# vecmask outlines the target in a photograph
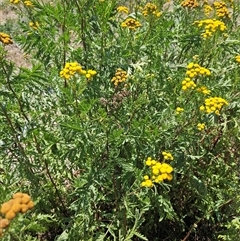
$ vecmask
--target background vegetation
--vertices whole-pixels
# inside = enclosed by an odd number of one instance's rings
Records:
[[[7,202],[15,192],[28,193],[34,202],[34,209],[13,219],[9,227],[3,230],[2,240],[55,240],[59,241],[142,240],[156,241],[161,240],[179,241],[194,240],[240,240],[239,172],[240,158],[239,148],[240,104],[240,54],[239,1],[221,1],[222,5],[212,1],[152,1],[150,6],[146,1],[131,1],[127,3],[115,0],[63,0],[49,2],[40,1],[6,1],[1,7],[11,6],[19,16],[18,23],[1,25],[1,32],[9,35],[9,41],[1,34],[0,59],[0,203]],[[12,42],[22,48],[29,62],[29,68],[18,68],[14,62],[8,60],[6,45]],[[166,163],[174,169],[163,181],[156,181],[153,171],[154,163],[146,163],[148,156],[160,163]],[[174,160],[168,160],[162,152],[170,153]],[[76,63],[66,70],[66,63]],[[205,100],[214,97],[222,99],[211,99],[210,104]],[[131,23],[125,21],[132,17]],[[207,23],[200,21],[210,19]]]

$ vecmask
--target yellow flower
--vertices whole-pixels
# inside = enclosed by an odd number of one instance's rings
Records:
[[[168,174],[167,176],[167,180],[171,181],[173,179],[173,175],[172,174]]]
[[[169,152],[167,152],[163,151],[162,154],[164,158],[164,160],[171,160],[172,161],[174,159],[171,153]]]
[[[143,177],[144,181],[141,184],[142,187],[152,187],[153,185],[153,183],[159,183],[165,180],[172,180],[172,176],[173,168],[172,166],[166,163],[161,163],[158,161],[154,160],[150,157],[149,156],[145,162],[145,164],[150,167],[151,167],[151,176],[146,175]],[[173,156],[169,152],[163,151],[162,153],[165,158],[166,161],[166,159],[170,160],[173,160]]]
[[[212,92],[208,89],[207,88],[206,86],[202,86],[197,89],[198,92],[202,92],[203,94],[207,95],[211,93]]]
[[[32,2],[30,1],[24,1],[24,3],[26,6],[33,7],[34,6]]]
[[[151,159],[147,159],[146,163],[144,163],[148,166],[151,166],[152,164],[152,163]]]
[[[129,13],[129,9],[125,6],[119,6],[117,9],[117,11],[121,13],[121,12],[124,13],[128,14]]]
[[[220,114],[220,112],[224,105],[228,105],[228,102],[224,99],[220,97],[211,97],[206,99],[205,100],[205,105],[200,106],[200,110],[203,111],[205,111],[207,113],[214,113],[218,115]]]
[[[7,44],[12,44],[13,42],[10,36],[11,35],[5,34],[7,33],[0,32],[0,41],[4,44],[9,45]]]
[[[150,180],[146,180],[145,182],[144,180],[141,184],[142,187],[153,187],[153,182]]]
[[[111,80],[115,86],[117,86],[121,83],[126,82],[126,81],[128,77],[127,72],[123,70],[120,68],[118,68],[115,73],[115,75]]]
[[[210,16],[211,12],[212,14],[213,9],[210,5],[206,4],[204,6],[204,12],[206,16]]]
[[[82,68],[80,64],[76,62],[68,62],[64,65],[66,66],[60,71],[60,77],[62,77],[66,79],[69,79],[76,73],[82,74]]]
[[[222,32],[226,30],[226,25],[222,21],[214,19],[206,19],[204,20],[196,21],[192,24],[197,24],[199,28],[203,27],[205,31],[200,35],[205,39],[212,36],[212,34],[219,30]]]
[[[163,163],[160,169],[160,172],[163,173],[170,173],[174,170],[173,169],[169,164],[165,163]]]
[[[218,2],[214,2],[213,4],[216,10],[216,15],[219,17],[226,18],[230,18],[230,14],[228,9],[226,3],[222,1]]]
[[[156,179],[154,181],[157,183],[164,181],[163,180],[162,174],[160,175],[158,175]]]
[[[157,175],[159,174],[159,169],[154,166],[153,168],[152,166],[152,174]]]
[[[17,4],[21,1],[19,0],[10,0],[10,3]]]
[[[197,124],[197,128],[200,132],[201,131],[205,129],[205,124],[203,123],[199,123]]]
[[[40,26],[38,22],[29,22],[29,25],[32,29],[37,30],[39,27]]]
[[[153,16],[159,17],[161,16],[161,12],[159,11],[158,10],[156,5],[152,3],[147,3],[142,10],[142,15],[143,13],[144,17],[146,17],[150,15],[155,15]]]
[[[186,0],[182,2],[181,5],[181,6],[190,8],[194,8],[198,6],[200,4],[195,0]]]
[[[190,88],[190,89],[194,89],[196,86],[196,85],[193,80],[187,77],[188,78],[185,78],[182,82],[182,90],[184,90],[184,91]],[[189,75],[189,77],[195,77],[195,73],[191,72]]]
[[[202,104],[202,106],[200,106],[200,110],[203,111],[205,110],[205,108]]]
[[[121,27],[125,28],[129,28],[130,30],[134,30],[134,32],[137,28],[141,27],[141,23],[133,18],[127,18],[123,23],[122,21]]]
[[[149,178],[148,174],[147,176],[146,174],[143,178],[145,179],[143,180],[148,180]]]
[[[240,62],[240,55],[237,55],[235,58],[235,59],[239,64]]]
[[[158,169],[160,169],[162,164],[159,162],[157,162],[154,166]]]
[[[184,110],[184,108],[178,107],[176,109],[176,114],[179,114],[183,112]]]
[[[94,70],[90,69],[91,70],[87,70],[85,74],[86,78],[89,80],[98,73]]]

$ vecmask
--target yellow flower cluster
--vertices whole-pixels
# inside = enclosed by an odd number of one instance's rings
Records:
[[[33,3],[30,1],[24,1],[24,3],[25,5],[30,7],[34,7]]]
[[[153,16],[159,17],[161,16],[161,12],[159,11],[158,10],[156,5],[152,3],[147,3],[142,10],[142,15],[143,13],[144,17],[146,17],[150,15],[155,15]]]
[[[60,71],[60,76],[66,79],[70,79],[75,73],[81,74],[82,72],[82,68],[80,64],[76,62],[68,62],[64,65],[66,66]]]
[[[194,8],[199,6],[199,3],[195,0],[186,0],[182,2],[181,5],[181,6],[190,8]]]
[[[133,18],[127,18],[123,23],[122,21],[121,27],[125,28],[129,28],[130,30],[134,30],[134,32],[137,28],[141,27],[141,23],[135,19]]]
[[[116,71],[115,75],[111,80],[115,86],[117,86],[121,83],[122,83],[126,81],[128,77],[127,72],[123,70],[120,68],[119,67]]]
[[[164,162],[162,163],[153,159],[150,157],[148,157],[145,163],[145,164],[151,168],[151,177],[150,177],[147,175],[144,176],[144,180],[141,184],[142,187],[153,187],[153,184],[162,182],[165,180],[171,181],[173,178],[172,171],[173,173],[173,167],[170,165]],[[170,157],[167,155],[170,158],[174,159],[173,158],[172,156]]]
[[[183,112],[184,110],[184,108],[178,107],[176,109],[176,114],[179,114]]]
[[[196,86],[195,82],[191,79],[187,77],[182,81],[182,90],[186,90],[192,88],[190,89],[194,89]]]
[[[210,4],[205,4],[204,7],[204,12],[206,16],[210,16],[210,14],[211,14],[213,10],[212,6],[208,5]]]
[[[9,45],[7,44],[12,44],[13,42],[11,38],[8,34],[1,32],[0,33],[0,41],[4,44]]]
[[[174,159],[171,153],[169,152],[163,151],[162,153],[164,160],[169,160],[170,161],[174,160]]]
[[[203,94],[207,95],[211,93],[211,89],[210,91],[206,86],[202,86],[198,88],[197,89],[198,92],[202,92]]]
[[[237,55],[235,58],[235,59],[239,64],[240,62],[240,55]]]
[[[30,27],[35,30],[37,30],[39,27],[40,26],[38,22],[29,22],[29,27]]]
[[[204,75],[208,76],[212,74],[211,73],[209,69],[202,67],[198,64],[191,62],[190,62],[187,67],[186,75],[191,78],[197,77],[199,75]]]
[[[227,17],[225,18],[230,18],[230,16],[229,11],[225,2],[221,1],[222,2],[214,2],[214,6],[216,10],[216,15],[219,17],[223,17],[221,18]]]
[[[13,195],[13,198],[6,202],[1,205],[0,213],[1,212],[4,216],[5,214],[5,218],[0,217],[0,238],[2,234],[3,236],[3,229],[7,228],[9,225],[11,220],[15,218],[18,213],[24,213],[33,208],[34,206],[34,204],[29,195],[25,193],[18,192]]]
[[[10,3],[17,4],[21,1],[19,0],[10,0]]]
[[[219,30],[222,32],[226,30],[226,26],[222,21],[214,19],[207,19],[205,20],[195,21],[194,24],[197,24],[199,28],[202,27],[204,27],[205,32],[200,35],[205,39],[212,36],[212,34]]]
[[[89,80],[98,73],[94,70],[90,69],[88,70],[83,70],[82,69],[81,74],[85,75],[88,80]]]
[[[186,76],[187,76],[182,82],[182,90],[193,89],[197,86],[196,85],[192,78],[195,78],[200,75],[202,76],[204,75],[208,76],[212,74],[211,73],[209,69],[202,67],[198,64],[192,62],[188,64],[186,72]]]
[[[62,77],[66,79],[70,79],[75,73],[83,75],[85,75],[88,80],[89,80],[98,73],[96,71],[91,69],[87,70],[83,70],[81,65],[79,63],[75,62],[68,62],[64,65],[66,66],[60,71],[60,77]]]
[[[118,8],[117,6],[117,11],[121,13],[125,13],[128,14],[129,13],[129,9],[125,6],[119,6]]]
[[[211,97],[206,99],[205,100],[205,104],[201,106],[200,105],[200,110],[203,111],[205,111],[207,113],[214,113],[218,115],[220,115],[220,112],[222,108],[224,105],[228,105],[228,102],[224,99],[220,97]]]
[[[201,131],[205,129],[205,124],[203,123],[199,123],[197,124],[197,128],[200,132]]]

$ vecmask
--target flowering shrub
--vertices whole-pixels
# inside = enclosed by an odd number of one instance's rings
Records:
[[[0,199],[1,206],[0,235],[2,241],[15,240],[97,240],[147,240],[151,241],[164,240],[178,241],[197,240],[238,240],[240,207],[239,196],[239,108],[239,78],[240,74],[239,55],[239,19],[240,9],[236,1],[134,1],[99,0],[22,1],[7,1],[3,6],[16,13],[19,18],[1,25],[0,42]],[[12,58],[11,51],[20,47],[23,57]],[[18,193],[11,195],[19,189],[32,194]]]

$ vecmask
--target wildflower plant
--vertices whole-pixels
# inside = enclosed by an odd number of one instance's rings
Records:
[[[211,1],[105,1],[75,0],[37,1],[9,1],[3,5],[15,12],[19,19],[1,25],[0,44],[0,199],[1,207],[0,230],[1,240],[152,240],[237,240],[239,230],[238,217],[240,213],[239,191],[239,118],[239,46],[239,7],[236,2],[224,1],[215,4]],[[18,48],[24,55],[15,60],[11,54],[12,47]]]

